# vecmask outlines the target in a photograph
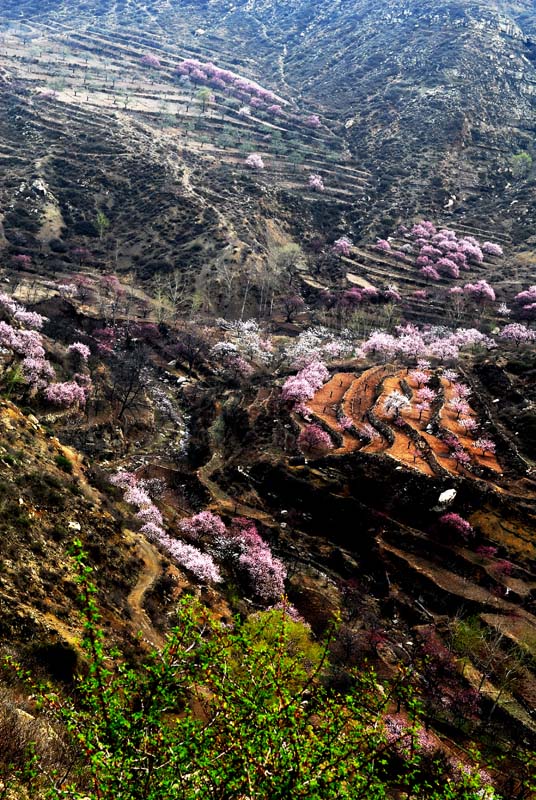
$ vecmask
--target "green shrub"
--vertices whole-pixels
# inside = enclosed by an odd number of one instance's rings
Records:
[[[55,462],[58,467],[62,470],[67,473],[72,473],[73,467],[71,461],[66,457],[62,454],[58,454],[55,458]]]
[[[179,607],[177,625],[161,651],[149,653],[139,667],[129,667],[117,653],[106,652],[89,569],[79,553],[79,585],[86,615],[84,646],[86,666],[71,701],[61,703],[57,695],[41,695],[43,703],[60,712],[69,735],[68,747],[78,754],[66,773],[69,778],[48,788],[48,800],[119,798],[123,800],[284,800],[384,800],[402,795],[409,800],[475,800],[486,796],[475,768],[454,772],[446,759],[426,757],[418,744],[426,734],[419,721],[420,708],[403,669],[392,679],[381,681],[369,668],[353,675],[353,687],[342,695],[326,685],[327,648],[314,642],[308,626],[290,620],[284,610],[260,612],[244,623],[237,619],[233,626],[221,626],[196,600],[185,599]],[[397,703],[404,711],[403,743],[389,734],[383,719]]]

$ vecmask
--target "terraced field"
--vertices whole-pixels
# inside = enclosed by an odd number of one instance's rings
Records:
[[[403,465],[428,476],[452,477],[466,477],[488,484],[496,490],[534,499],[536,495],[534,488],[514,488],[508,465],[501,463],[501,455],[491,451],[485,451],[478,443],[478,433],[470,433],[461,423],[469,420],[474,423],[473,429],[482,431],[486,437],[490,437],[489,421],[479,416],[468,400],[464,413],[457,413],[452,404],[456,397],[454,384],[439,373],[429,370],[428,377],[437,381],[438,388],[435,401],[427,408],[418,407],[419,401],[417,394],[421,387],[409,371],[392,366],[376,366],[359,373],[337,372],[315,395],[308,405],[314,417],[333,433],[336,442],[341,436],[340,417],[349,417],[352,421],[352,428],[342,433],[342,445],[331,451],[335,455],[345,455],[359,449],[366,453],[383,453]],[[386,409],[386,403],[394,391],[407,397],[408,403],[397,415]],[[467,457],[466,461],[457,460],[456,455],[461,450]]]
[[[123,7],[108,4],[101,10],[104,23],[88,12],[72,23],[59,4],[42,12],[27,3],[27,16],[6,18],[0,26],[0,93],[0,161],[6,177],[0,188],[0,202],[11,212],[0,219],[0,243],[8,254],[24,252],[32,256],[38,275],[71,274],[78,266],[69,251],[85,248],[97,270],[116,271],[130,280],[179,271],[188,297],[201,297],[206,310],[216,303],[228,313],[238,313],[251,276],[263,271],[272,247],[292,242],[307,227],[341,228],[347,210],[365,206],[371,174],[353,161],[340,125],[308,105],[276,76],[264,90],[273,92],[282,111],[275,113],[232,90],[189,79],[175,70],[184,58],[210,62],[263,88],[258,63],[233,53],[223,37],[194,38],[182,18],[159,6],[154,12],[130,2]],[[250,171],[245,162],[252,153],[262,156],[264,168]],[[311,174],[323,181],[323,192],[309,186]],[[306,122],[313,112],[319,121],[313,128]],[[229,278],[235,286],[231,297],[225,285]],[[168,29],[162,22],[168,12],[173,18]],[[258,312],[253,291],[251,313]]]
[[[51,203],[49,225],[42,208],[40,242],[22,238],[20,224],[8,240],[11,246],[36,245],[54,268],[69,269],[59,254],[49,259],[48,241],[64,232],[73,246],[89,246],[101,262],[148,277],[156,271],[180,269],[191,294],[221,295],[222,271],[235,270],[241,284],[270,257],[269,225],[278,220],[281,243],[312,236],[315,229],[329,242],[345,231],[356,239],[374,229],[374,207],[379,201],[378,172],[366,167],[352,143],[355,129],[336,117],[328,103],[320,105],[287,77],[288,47],[269,35],[261,16],[231,9],[216,15],[216,3],[204,10],[191,7],[183,16],[169,3],[104,2],[87,4],[73,23],[62,1],[45,6],[29,1],[22,4],[7,4],[7,14],[0,27],[0,75],[5,109],[0,141],[0,162],[8,175],[1,200],[5,208],[15,203],[21,182],[41,177],[58,203]],[[416,322],[443,322],[442,302],[447,280],[429,285],[410,260],[379,252],[364,240],[321,277],[305,265],[300,273],[305,290],[340,287],[341,278],[349,286],[397,287],[404,297],[404,316]],[[530,277],[527,263],[513,260],[509,230],[489,217],[489,225],[429,204],[430,216],[460,232],[503,244],[509,265],[491,260],[472,268],[466,279],[487,278],[499,290],[524,285]],[[183,58],[212,64],[273,93],[282,111],[276,113],[229,88],[176,72]],[[95,242],[87,237],[102,210],[111,224]],[[265,168],[249,171],[244,161],[253,153],[261,155]],[[231,47],[226,25],[234,24],[241,46]],[[461,322],[470,324],[479,312],[471,308],[458,315]],[[260,40],[255,57],[247,47],[247,37],[255,35]],[[311,174],[320,177],[325,190],[316,190],[308,184]],[[154,198],[150,206],[141,201],[148,189]],[[426,304],[413,292],[428,291]],[[319,121],[312,128],[307,121],[313,113]]]
[[[237,63],[237,59],[219,51],[216,43],[195,47],[168,45],[166,36],[151,38],[151,46],[147,46],[147,37],[130,30],[105,30],[89,26],[84,30],[70,28],[67,22],[30,22],[6,23],[2,32],[0,65],[12,80],[21,81],[37,95],[44,95],[52,105],[61,104],[66,115],[72,106],[97,114],[115,112],[139,119],[160,129],[167,140],[212,160],[231,165],[242,163],[246,153],[259,151],[266,159],[265,180],[276,182],[281,189],[306,191],[308,175],[313,172],[323,176],[326,188],[324,197],[343,204],[355,201],[367,187],[369,174],[352,163],[343,139],[329,122],[314,130],[306,127],[307,109],[298,109],[292,97],[280,98],[283,109],[280,117],[274,117],[262,110],[251,108],[241,112],[245,104],[225,91],[214,89],[210,101],[199,99],[198,94],[202,84],[179,78],[174,69],[182,59],[193,58],[217,61],[218,66],[255,79],[252,63]],[[144,66],[143,57],[158,59],[158,67]]]
[[[455,281],[442,277],[439,281],[430,281],[423,277],[415,263],[415,256],[407,255],[403,258],[395,254],[397,246],[404,245],[403,240],[392,239],[392,252],[379,252],[373,244],[361,244],[353,247],[349,256],[342,256],[341,260],[346,271],[346,279],[349,286],[369,286],[380,290],[393,285],[404,297],[404,316],[417,323],[445,324],[445,295],[452,286],[485,279],[496,287],[499,297],[504,286],[507,290],[510,297],[514,288],[523,286],[523,273],[528,280],[528,274],[522,270],[516,270],[516,280],[505,280],[505,261],[510,259],[509,243],[504,237],[498,238],[493,230],[484,232],[471,228],[458,230],[463,235],[481,236],[483,240],[491,240],[505,248],[505,259],[498,259],[487,256],[482,264],[472,264],[470,271],[461,275],[459,280]],[[458,311],[455,317],[460,324],[472,324],[482,316],[482,310],[471,307]],[[501,321],[493,309],[486,309],[486,317],[491,321]],[[424,290],[427,294],[425,302],[413,293]]]

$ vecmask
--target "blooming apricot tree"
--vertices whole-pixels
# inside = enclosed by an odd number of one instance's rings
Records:
[[[305,118],[305,123],[308,127],[313,129],[317,129],[321,127],[321,121],[318,115],[312,114]]]
[[[320,175],[316,174],[311,174],[308,179],[308,184],[309,188],[316,192],[321,192],[325,191],[325,187],[323,179]]]
[[[309,424],[302,429],[298,438],[298,446],[304,453],[312,455],[319,455],[327,452],[333,448],[333,444],[330,437],[319,425],[313,424]]]
[[[250,154],[245,161],[246,166],[253,170],[258,171],[264,169],[265,165],[263,160],[260,154]]]
[[[519,323],[511,323],[502,328],[498,337],[506,341],[510,341],[514,342],[516,346],[534,341],[536,338],[536,332]]]
[[[442,528],[461,537],[466,540],[470,538],[474,535],[474,530],[470,523],[458,514],[454,512],[450,512],[443,515],[439,519],[439,523]]]
[[[406,396],[397,390],[394,390],[388,394],[384,401],[383,408],[385,413],[393,416],[398,419],[402,410],[409,408],[410,402]]]
[[[149,53],[144,55],[141,59],[141,64],[148,67],[155,68],[160,68],[161,64],[160,60],[154,54]]]
[[[337,255],[342,256],[348,257],[351,253],[351,249],[353,245],[352,241],[346,236],[342,236],[334,242],[333,246],[333,250]]]

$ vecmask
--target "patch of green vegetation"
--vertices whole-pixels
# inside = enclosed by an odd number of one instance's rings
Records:
[[[530,154],[524,151],[511,157],[511,165],[512,173],[517,177],[524,177],[530,173],[533,164],[533,160]]]
[[[75,694],[84,702],[64,702],[61,711],[70,742],[80,758],[74,767],[71,759],[70,785],[48,787],[49,800],[88,797],[88,786],[95,786],[99,797],[121,797],[127,800],[160,800],[164,797],[203,800],[216,797],[289,798],[308,800],[354,800],[365,797],[386,800],[403,787],[407,797],[435,800],[476,800],[482,787],[477,766],[468,764],[454,776],[448,759],[426,759],[419,738],[425,736],[419,704],[403,671],[389,681],[366,669],[354,674],[351,688],[342,694],[329,686],[328,645],[315,642],[308,625],[291,619],[284,609],[257,613],[244,622],[236,619],[233,625],[221,626],[196,600],[186,599],[179,605],[177,625],[162,652],[148,654],[141,669],[129,666],[117,652],[109,654],[105,647],[90,569],[80,553],[78,586],[85,606],[85,655],[88,666]],[[47,644],[43,657],[44,666],[57,680],[73,681],[78,660]],[[37,755],[29,775],[19,774],[22,783],[30,784],[35,797],[47,778]],[[390,740],[385,718],[396,700],[403,713],[401,735]],[[58,713],[58,693],[54,694],[51,713]],[[400,747],[400,736],[406,737],[412,746]],[[41,703],[51,706],[41,692]]]
[[[66,457],[62,454],[58,454],[54,459],[57,466],[62,470],[67,473],[72,473],[73,469],[72,462]]]

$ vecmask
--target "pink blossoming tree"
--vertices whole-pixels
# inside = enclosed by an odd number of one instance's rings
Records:
[[[312,455],[319,455],[324,454],[333,449],[333,444],[330,437],[319,425],[313,424],[309,424],[302,429],[298,438],[298,446],[305,454]]]
[[[321,176],[317,174],[311,174],[308,179],[308,184],[309,188],[316,192],[321,192],[325,191],[325,186],[323,180]]]

